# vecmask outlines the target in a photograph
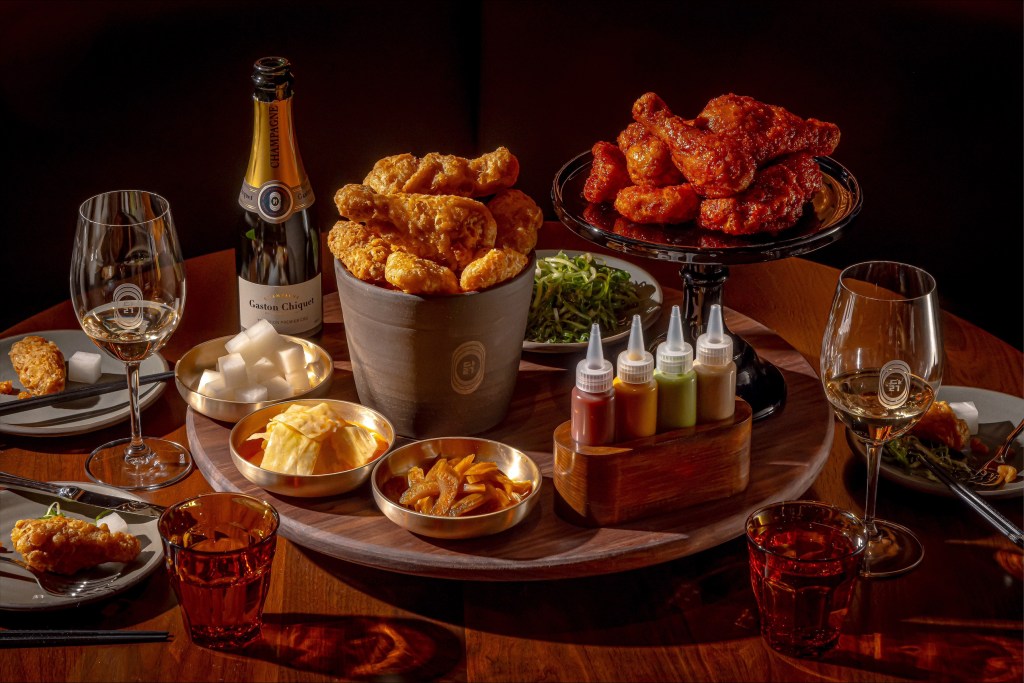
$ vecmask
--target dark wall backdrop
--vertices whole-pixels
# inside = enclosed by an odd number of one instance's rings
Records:
[[[295,64],[297,133],[324,230],[337,219],[331,196],[344,183],[360,181],[377,158],[398,152],[478,154],[506,144],[521,160],[520,188],[532,195],[552,219],[550,181],[564,161],[624,128],[635,97],[654,89],[679,113],[693,116],[713,96],[733,91],[839,124],[843,138],[834,156],[857,176],[865,195],[864,210],[842,239],[808,257],[838,267],[869,258],[904,259],[935,274],[944,306],[1021,349],[1024,314],[1022,183],[1022,3],[1017,0],[915,1],[839,0],[776,2],[393,2],[7,2],[0,0],[0,110],[4,132],[0,222],[0,267],[4,280],[0,328],[68,297],[67,274],[77,207],[83,199],[104,190],[134,187],[155,190],[170,199],[186,257],[235,246],[237,195],[250,148],[250,64],[260,56],[280,53]],[[192,292],[190,296],[233,296],[233,292]]]

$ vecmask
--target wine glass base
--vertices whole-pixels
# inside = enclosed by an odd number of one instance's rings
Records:
[[[96,448],[86,462],[86,474],[95,482],[127,490],[150,490],[165,487],[180,481],[192,471],[194,464],[191,454],[184,446],[168,440],[144,437],[143,440],[151,454],[129,460],[125,456],[125,450],[131,440],[127,438],[111,441]]]
[[[869,540],[860,573],[860,577],[871,579],[896,577],[908,572],[917,567],[924,558],[924,548],[915,535],[907,527],[888,521],[875,519],[874,524],[878,532],[877,536]]]

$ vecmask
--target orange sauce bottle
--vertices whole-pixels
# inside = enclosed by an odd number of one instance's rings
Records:
[[[642,323],[639,315],[634,315],[627,349],[619,354],[617,362],[617,375],[613,383],[616,400],[616,441],[624,441],[654,435],[657,427],[657,398],[658,386],[653,378],[654,364],[653,355],[644,349]]]

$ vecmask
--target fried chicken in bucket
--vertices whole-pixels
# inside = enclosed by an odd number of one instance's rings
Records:
[[[518,176],[519,162],[505,147],[475,159],[431,153],[420,159],[408,153],[380,159],[362,184],[349,184],[336,191],[335,203],[343,220],[337,222],[327,238],[333,254],[356,278],[416,295],[447,295],[490,288],[517,276],[528,262],[544,218],[540,207],[524,193],[511,187]]]

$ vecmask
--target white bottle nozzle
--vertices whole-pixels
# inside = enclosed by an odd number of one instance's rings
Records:
[[[642,321],[639,315],[633,315],[630,335],[626,351],[619,353],[617,365],[618,377],[622,382],[634,384],[641,384],[651,381],[653,375],[654,361],[653,355],[644,349]]]
[[[713,304],[710,308],[706,332],[697,338],[697,361],[703,365],[723,366],[732,361],[733,343],[731,337],[725,334],[721,308],[720,304]]]
[[[672,306],[666,341],[660,344],[657,349],[657,367],[662,373],[670,375],[679,375],[687,373],[692,369],[693,353],[692,347],[683,340],[683,333],[682,320],[679,305]]]
[[[612,386],[613,380],[613,368],[611,362],[604,359],[599,324],[593,323],[591,330],[586,358],[578,363],[576,375],[576,385],[582,391],[590,393],[602,393],[609,390]]]

